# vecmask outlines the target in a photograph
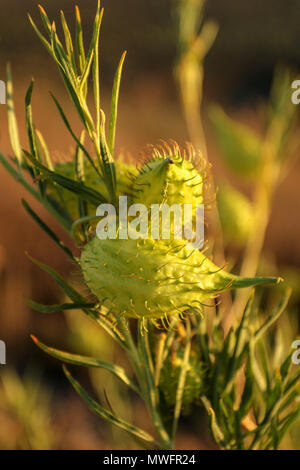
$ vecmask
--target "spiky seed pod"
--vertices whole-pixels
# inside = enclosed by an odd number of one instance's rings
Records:
[[[177,315],[190,310],[198,311],[205,299],[212,297],[226,290],[251,286],[267,282],[278,282],[273,278],[243,278],[230,274],[218,267],[201,252],[197,250],[191,251],[186,248],[186,240],[154,240],[150,238],[141,240],[125,239],[109,239],[101,240],[96,237],[84,246],[80,262],[85,280],[90,289],[104,305],[115,313],[129,317],[142,318],[161,318],[166,315]]]
[[[153,204],[159,204],[164,203],[170,206],[174,204],[193,204],[193,216],[195,215],[196,205],[204,204],[204,185],[206,184],[207,174],[205,170],[205,164],[201,159],[199,171],[195,166],[195,153],[192,147],[186,160],[186,151],[181,151],[177,143],[171,147],[166,144],[160,148],[154,148],[151,159],[144,164],[136,178],[133,181],[133,203],[142,203],[149,207]]]
[[[117,185],[117,198],[122,194],[130,194],[131,178],[136,175],[137,171],[134,165],[119,160],[115,162]],[[70,215],[75,219],[79,217],[78,210],[78,200],[77,196],[67,189],[60,188],[61,198],[53,185],[49,184],[49,193],[60,203],[62,203],[62,198]],[[85,165],[84,172],[84,181],[85,185],[99,191],[101,194],[106,195],[107,191],[105,184],[99,177],[95,169],[90,165]],[[61,163],[55,165],[55,171],[71,179],[76,179],[75,164],[74,160],[69,162]],[[95,207],[88,203],[88,211],[89,215],[95,215]]]
[[[182,409],[184,414],[189,414],[191,407],[191,405],[200,402],[200,395],[205,394],[206,384],[208,383],[207,376],[209,372],[206,365],[201,362],[199,351],[198,352],[195,346],[191,350],[187,368],[182,403]],[[167,404],[172,408],[176,403],[176,396],[180,374],[182,369],[184,354],[184,349],[182,345],[177,343],[174,343],[175,348],[169,354],[163,364],[160,375],[159,388],[161,391]]]

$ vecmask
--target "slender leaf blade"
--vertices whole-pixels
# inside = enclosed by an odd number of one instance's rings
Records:
[[[111,107],[111,111],[109,123],[109,135],[108,144],[111,155],[114,156],[114,148],[115,142],[116,126],[118,110],[119,93],[120,89],[121,79],[124,62],[126,55],[127,51],[123,52],[120,62],[115,75],[112,94]]]
[[[98,415],[102,418],[111,423],[133,435],[141,439],[156,445],[156,443],[153,437],[144,431],[126,422],[119,418],[109,411],[107,410],[94,400],[73,377],[64,365],[63,369],[66,376],[76,391],[80,396],[87,404],[91,411]]]
[[[8,127],[10,140],[12,148],[20,166],[22,163],[23,158],[21,145],[20,143],[18,126],[15,112],[14,99],[14,95],[11,68],[9,64],[7,66],[7,99],[8,121]]]
[[[123,368],[114,364],[96,359],[96,358],[84,356],[67,352],[50,347],[46,345],[40,341],[33,335],[31,335],[31,338],[38,347],[46,353],[55,358],[63,362],[80,366],[97,368],[101,368],[106,370],[110,372],[114,375],[126,385],[138,393],[139,392],[136,386],[128,376]]]

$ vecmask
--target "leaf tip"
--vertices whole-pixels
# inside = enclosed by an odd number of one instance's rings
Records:
[[[66,377],[70,377],[71,375],[68,369],[64,363],[62,366],[63,371],[66,376]]]
[[[37,345],[39,341],[38,340],[36,336],[32,334],[30,334],[30,337],[31,339],[34,343],[35,344]]]
[[[81,19],[80,12],[78,5],[75,5],[75,11],[76,19],[78,23],[81,23]]]
[[[37,5],[39,9],[42,13],[46,14],[45,10],[41,4],[39,4]]]

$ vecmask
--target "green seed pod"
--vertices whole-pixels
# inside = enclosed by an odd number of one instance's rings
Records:
[[[144,165],[137,176],[133,181],[133,203],[142,203],[148,207],[152,204],[159,204],[163,203],[171,206],[174,204],[193,204],[193,217],[196,211],[196,205],[204,204],[204,187],[207,176],[204,161],[201,159],[201,169],[197,170],[192,160],[194,159],[195,153],[192,147],[189,150],[189,159],[185,159],[185,151],[182,153],[178,145],[175,143],[171,149],[167,144],[160,149],[153,149],[152,158]]]
[[[117,185],[117,197],[122,194],[128,194],[130,191],[131,179],[137,172],[135,166],[119,160],[115,162]],[[60,197],[54,186],[54,185],[49,184],[49,194],[53,197],[60,203],[64,203],[70,215],[75,219],[79,217],[78,206],[78,199],[76,195],[64,188],[60,188]],[[97,190],[104,195],[108,194],[105,184],[99,177],[95,169],[90,165],[85,165],[84,172],[84,181],[85,185],[93,189]],[[75,171],[75,162],[74,161],[66,162],[55,165],[55,171],[71,179],[75,179],[76,172]],[[94,215],[96,208],[90,204],[88,204],[88,215]]]
[[[230,274],[219,268],[201,252],[197,250],[192,251],[187,249],[185,240],[154,240],[150,238],[141,240],[125,239],[107,239],[101,240],[96,236],[84,246],[80,261],[85,281],[90,289],[105,306],[116,314],[138,318],[161,318],[166,315],[175,315],[192,310],[197,312],[207,298],[211,298],[226,290],[251,286],[268,282],[277,282],[276,278],[243,278]]]
[[[188,414],[192,404],[200,402],[200,395],[204,394],[206,385],[208,382],[207,378],[208,370],[206,366],[201,362],[199,352],[194,346],[191,351],[187,368],[182,403],[182,409],[184,414]],[[164,362],[161,370],[159,387],[164,397],[167,404],[172,408],[176,403],[176,396],[180,374],[182,369],[184,354],[184,349],[181,344],[175,343],[175,349],[171,351]]]

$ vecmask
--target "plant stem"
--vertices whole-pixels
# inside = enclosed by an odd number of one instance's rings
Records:
[[[149,337],[146,323],[139,321],[138,326],[139,329],[138,334],[140,354],[144,374],[145,388],[145,401],[148,407],[152,422],[160,441],[160,445],[162,449],[173,449],[172,442],[164,426],[159,409],[159,401],[158,390],[155,384],[154,370],[149,343]]]
[[[264,162],[261,176],[255,189],[254,200],[254,218],[252,228],[246,247],[240,274],[241,276],[250,277],[254,277],[256,274],[263,246],[271,208],[271,202],[274,191],[279,175],[279,164],[276,162],[269,143],[269,132],[264,143],[261,156]],[[232,310],[233,314],[237,319],[244,310],[251,291],[251,289],[245,289],[237,292],[235,301]]]

